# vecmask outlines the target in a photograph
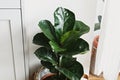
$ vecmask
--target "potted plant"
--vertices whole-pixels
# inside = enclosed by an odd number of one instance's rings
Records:
[[[81,21],[75,19],[75,14],[71,11],[65,8],[59,7],[55,10],[54,15],[54,26],[50,21],[46,20],[41,20],[38,25],[42,31],[41,33],[38,33],[34,36],[33,41],[34,44],[40,45],[40,49],[39,47],[34,53],[41,61],[41,63],[44,67],[48,68],[51,73],[52,73],[51,76],[47,77],[44,79],[43,80],[80,80],[84,73],[84,70],[82,64],[78,62],[74,56],[74,55],[81,54],[85,54],[88,50],[89,52],[89,44],[84,39],[80,38],[83,34],[88,33],[90,29],[86,24]],[[41,79],[42,80],[42,77]]]

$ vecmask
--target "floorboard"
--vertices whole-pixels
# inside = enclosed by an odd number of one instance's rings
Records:
[[[100,77],[93,75],[90,74],[89,79],[87,80],[105,80],[102,76]],[[118,77],[118,80],[120,80],[120,74]]]

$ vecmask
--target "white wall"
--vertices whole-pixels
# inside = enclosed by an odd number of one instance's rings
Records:
[[[35,34],[41,31],[40,30],[38,27],[38,22],[42,19],[50,19],[48,20],[53,21],[53,13],[56,8],[62,6],[60,7],[64,7],[67,8],[71,10],[76,14],[76,18],[83,21],[91,27],[91,32],[88,34],[83,37],[88,41],[89,41],[89,44],[92,44],[92,33],[90,33],[93,31],[95,15],[96,5],[96,0],[25,0],[24,5],[25,26],[27,31],[27,37],[29,41],[28,44],[29,42],[29,63],[30,75],[36,68],[37,70],[37,66],[38,68],[40,64],[39,64],[40,62],[33,53],[34,53],[34,52],[37,47],[36,45],[32,44],[32,39]],[[79,56],[79,61],[81,61],[85,68],[85,73],[89,73],[89,68],[90,56],[90,52],[87,54]],[[91,48],[91,45],[90,46]]]

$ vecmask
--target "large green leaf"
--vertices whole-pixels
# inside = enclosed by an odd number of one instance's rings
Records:
[[[88,32],[89,32],[90,29],[89,26],[88,26],[84,23],[81,21],[76,21],[74,26],[74,30],[77,31],[79,31],[79,36],[80,36]]]
[[[70,31],[66,32],[62,37],[61,35],[61,40],[60,40],[62,45],[65,45],[70,43],[77,39],[79,36],[79,31]]]
[[[44,46],[49,48],[50,47],[49,42],[50,40],[42,33],[37,33],[33,38],[33,42],[34,44]]]
[[[56,29],[60,31],[57,32],[62,32],[64,33],[73,29],[75,21],[75,16],[73,12],[67,9],[60,7],[59,8],[58,7],[54,13],[54,20]],[[63,33],[59,33],[61,34]]]
[[[87,41],[84,40],[80,38],[76,40],[73,42],[69,43],[68,42],[65,46],[67,50],[62,54],[65,55],[71,55],[82,54],[86,53],[89,49],[89,43],[88,45]]]
[[[50,44],[52,48],[56,53],[65,51],[66,49],[61,48],[60,45],[55,42],[51,41],[48,43]]]
[[[84,72],[84,70],[82,64],[78,63],[80,62],[75,61],[71,62],[74,64],[70,67],[68,68],[67,69],[73,73],[78,77],[79,77],[79,79],[83,76]]]
[[[42,65],[50,70],[50,72],[55,73],[57,73],[57,71],[53,65],[51,64],[53,63],[49,63],[51,62],[41,60],[41,63]]]
[[[57,65],[57,59],[54,53],[46,48],[44,47],[40,47],[42,48],[39,48],[34,52],[36,56],[40,59],[44,61],[47,61],[53,64],[53,65]]]
[[[75,75],[75,73],[73,73],[67,69],[66,68],[56,67],[56,69],[67,77],[68,79],[73,80],[80,80],[78,76]]]
[[[80,80],[83,74],[84,74],[83,67],[79,62],[74,62],[74,63],[70,68],[56,67],[56,69],[67,77],[68,79],[73,80]]]
[[[72,66],[73,65],[73,61],[76,61],[76,58],[74,58],[71,56],[60,56],[60,59],[59,64],[61,67],[68,68]],[[69,65],[68,66],[68,64],[69,64]]]
[[[81,64],[77,61],[75,60],[77,59],[69,56],[61,56],[60,59],[59,64],[60,66],[56,69],[58,70],[63,74],[66,76],[68,77],[66,78],[69,78],[71,80],[77,80],[78,77],[79,79],[80,80],[81,76],[82,78],[83,73],[84,73],[82,64]],[[69,65],[68,66],[68,64],[69,64]],[[74,74],[74,75],[73,76],[73,74]]]
[[[47,38],[53,41],[56,41],[56,35],[55,30],[53,26],[50,21],[46,20],[43,20],[38,23],[40,24],[38,24],[41,29]]]

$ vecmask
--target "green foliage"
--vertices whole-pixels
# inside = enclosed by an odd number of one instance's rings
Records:
[[[100,22],[96,23],[95,24],[94,31],[99,30],[101,25],[102,16],[100,14],[98,17],[98,21]]]
[[[86,24],[81,21],[75,20],[75,16],[73,12],[67,9],[60,7],[56,9],[54,13],[54,26],[50,21],[46,20],[41,20],[38,25],[42,31],[42,32],[35,35],[33,39],[33,43],[38,45],[43,46],[39,48],[34,52],[37,57],[41,60],[41,64],[47,68],[53,73],[56,73],[56,76],[52,77],[55,79],[53,80],[80,80],[83,74],[84,74],[84,70],[82,64],[81,64],[77,61],[75,57],[72,57],[77,54],[82,54],[86,53],[89,49],[89,44],[84,39],[80,38],[83,34],[88,33],[90,29]]]

